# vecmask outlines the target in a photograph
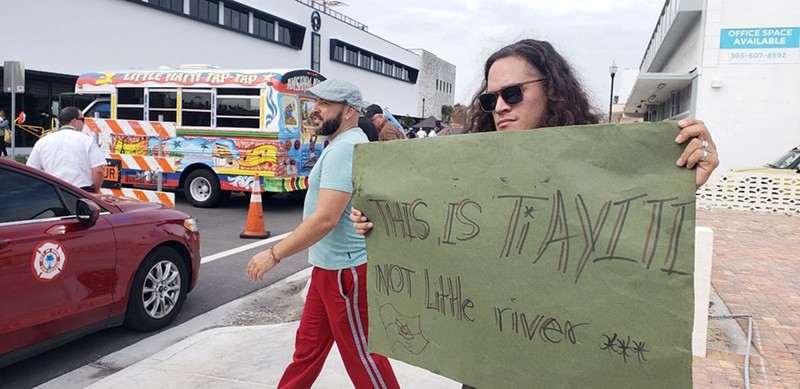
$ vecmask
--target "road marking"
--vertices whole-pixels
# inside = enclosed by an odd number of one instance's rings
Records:
[[[261,246],[269,244],[276,241],[279,241],[287,237],[291,232],[288,232],[280,235],[274,236],[270,238],[245,245],[237,247],[232,249],[208,256],[201,258],[201,264],[203,264],[235,254],[241,252],[245,251]]]

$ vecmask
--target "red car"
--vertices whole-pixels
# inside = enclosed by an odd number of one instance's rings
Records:
[[[195,220],[183,212],[157,204],[89,193],[43,172],[6,159],[0,159],[0,368],[40,352],[101,329],[122,324],[132,329],[150,331],[164,328],[176,317],[188,293],[196,285],[200,263],[199,236]]]

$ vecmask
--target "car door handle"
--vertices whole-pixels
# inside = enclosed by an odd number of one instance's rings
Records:
[[[9,245],[12,241],[11,239],[1,239],[0,242],[0,249],[4,248]]]
[[[46,233],[50,235],[62,235],[66,233],[66,226],[64,225],[54,225],[46,230]]]

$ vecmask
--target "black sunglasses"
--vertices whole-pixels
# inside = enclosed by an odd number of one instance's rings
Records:
[[[523,93],[522,86],[528,84],[546,80],[546,78],[541,78],[519,83],[508,86],[496,92],[489,92],[481,94],[478,99],[482,110],[486,112],[490,112],[494,110],[498,100],[498,96],[501,96],[508,105],[520,103],[523,99]]]
[[[77,120],[83,122],[85,121],[85,117],[79,117],[74,119]]]

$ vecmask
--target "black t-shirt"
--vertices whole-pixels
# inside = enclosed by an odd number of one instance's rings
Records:
[[[373,141],[378,141],[379,133],[378,129],[374,126],[370,120],[363,116],[359,116],[358,125],[366,135],[371,143]]]

